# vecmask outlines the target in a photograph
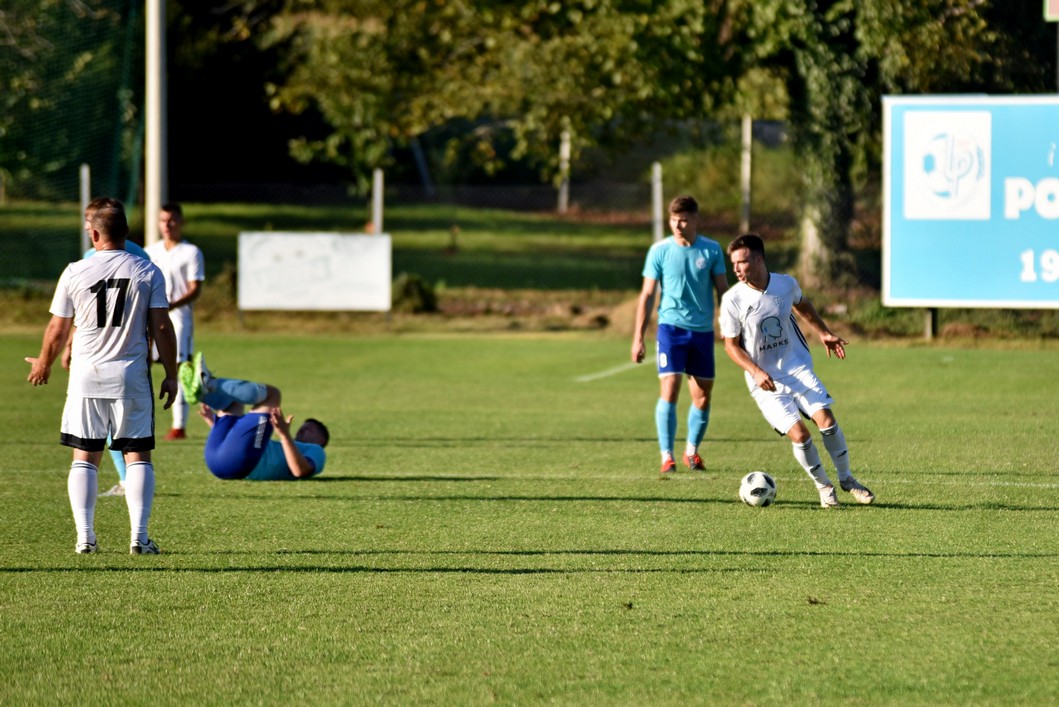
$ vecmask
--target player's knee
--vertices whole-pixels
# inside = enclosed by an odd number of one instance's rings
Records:
[[[266,395],[265,399],[258,403],[258,406],[279,407],[281,402],[281,391],[277,388],[271,385],[266,385]]]
[[[821,431],[827,429],[837,426],[837,422],[835,417],[829,409],[825,408],[814,415],[813,420]]]
[[[809,431],[803,422],[799,421],[787,431],[787,435],[792,443],[802,444],[809,440],[811,436]]]

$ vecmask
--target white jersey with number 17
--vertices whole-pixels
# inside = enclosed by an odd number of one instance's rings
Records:
[[[148,309],[153,308],[169,309],[164,278],[159,268],[149,261],[122,250],[99,251],[94,257],[70,263],[60,277],[50,309],[52,314],[65,318],[73,318],[74,332],[68,394],[88,398],[152,398],[148,359]]]
[[[808,345],[796,322],[791,308],[803,298],[800,286],[792,276],[770,273],[768,285],[764,291],[757,290],[742,282],[735,284],[723,295],[719,315],[719,329],[724,338],[739,338],[742,347],[754,362],[775,380],[794,375],[806,368],[812,369],[812,360]],[[748,385],[752,390],[755,386],[753,377],[746,373]]]

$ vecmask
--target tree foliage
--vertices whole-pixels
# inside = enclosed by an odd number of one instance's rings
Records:
[[[987,0],[922,0],[913,4],[898,0],[731,0],[746,12],[751,67],[765,69],[781,76],[787,93],[794,144],[803,170],[802,258],[801,273],[805,285],[816,287],[849,282],[853,273],[848,244],[849,224],[855,213],[854,184],[857,174],[876,176],[881,152],[881,97],[885,94],[1045,90],[1040,62],[1029,68],[1023,40],[1031,20],[1025,13],[1014,23],[1007,6],[994,8]]]
[[[658,118],[698,115],[731,91],[740,63],[725,2],[610,0],[491,2],[484,0],[292,0],[268,19],[261,44],[285,47],[287,78],[268,87],[275,109],[296,112],[318,109],[334,130],[326,139],[298,139],[292,147],[303,160],[324,159],[341,163],[360,173],[386,163],[393,145],[403,145],[434,128],[460,118],[476,123],[474,154],[487,165],[503,158],[495,149],[500,133],[514,134],[514,158],[529,158],[546,174],[554,173],[556,146],[564,129],[572,133],[575,153],[588,145],[625,142],[657,127]]]
[[[120,175],[133,158],[138,118],[131,87],[142,85],[142,74],[136,73],[142,62],[132,60],[142,39],[129,2],[95,0],[8,0],[0,12],[0,168],[9,175],[13,192],[37,198],[76,198],[79,164],[91,163],[94,182],[101,192],[116,193],[122,185]]]

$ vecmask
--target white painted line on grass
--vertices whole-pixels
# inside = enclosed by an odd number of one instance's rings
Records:
[[[574,381],[581,383],[588,382],[612,376],[637,367],[639,364],[630,362],[599,372],[577,377]]]

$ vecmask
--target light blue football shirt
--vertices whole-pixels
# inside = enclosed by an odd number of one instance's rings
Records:
[[[661,291],[658,310],[658,323],[681,327],[692,331],[713,332],[715,290],[713,280],[714,275],[726,273],[723,251],[716,241],[698,235],[692,244],[686,247],[677,244],[672,235],[652,245],[647,254],[642,276],[659,281]]]
[[[278,481],[283,480],[300,480],[290,472],[280,441],[270,440],[266,446],[264,453],[254,470],[246,478],[252,480]],[[324,448],[316,444],[295,441],[296,446],[304,456],[314,464],[315,469],[311,477],[301,477],[301,479],[318,476],[323,471],[326,459],[326,454]]]

